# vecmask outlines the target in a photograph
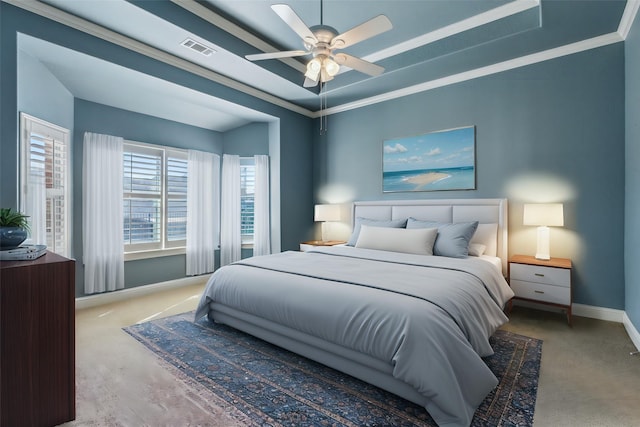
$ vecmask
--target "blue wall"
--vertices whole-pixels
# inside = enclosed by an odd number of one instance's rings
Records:
[[[74,97],[50,72],[45,66],[36,59],[20,50],[18,66],[19,71],[18,78],[18,108],[20,112],[24,112],[41,119],[65,128],[71,131],[74,127],[73,114]]]
[[[336,193],[344,194],[352,200],[415,198],[479,198],[508,197],[510,204],[509,230],[522,229],[521,207],[523,202],[563,202],[565,206],[565,227],[558,232],[564,239],[578,242],[567,246],[580,247],[579,251],[563,249],[552,252],[553,256],[572,258],[574,262],[574,302],[617,309],[624,309],[623,241],[624,221],[624,53],[623,43],[582,53],[330,116],[327,135],[316,140],[315,151],[319,164],[314,173],[316,201],[342,201]],[[476,153],[477,189],[473,191],[382,193],[382,140],[463,126],[476,125]],[[510,254],[522,246],[515,233],[510,233]],[[532,176],[538,176],[538,188],[518,184]],[[539,200],[547,194],[556,200]]]
[[[247,125],[225,132],[223,136],[223,149],[225,154],[234,154],[243,157],[250,157],[261,154],[269,155],[269,125],[266,123],[252,123]]]
[[[312,177],[308,172],[312,166],[311,119],[243,93],[131,51],[7,4],[1,1],[0,6],[0,135],[1,150],[0,165],[0,206],[17,207],[18,114],[17,33],[23,33],[187,87],[270,115],[277,121],[268,125],[269,152],[278,168],[279,187],[275,198],[279,204],[280,223],[276,225],[277,239],[283,250],[296,249],[300,241],[305,238],[313,219],[298,216],[299,207],[312,206]],[[165,131],[158,133],[140,126],[138,120],[147,123],[148,118],[123,112],[76,99],[73,135],[75,141],[73,149],[74,167],[74,218],[76,222],[74,233],[74,254],[80,262],[81,226],[77,221],[81,218],[80,184],[82,151],[77,149],[77,142],[86,129],[95,132],[114,133],[114,129],[126,138],[166,145],[175,145],[176,137],[187,129],[169,121],[153,122]],[[174,278],[158,267],[166,263],[178,278],[178,270],[184,277],[184,257],[169,257],[126,264],[127,287]],[[199,137],[192,148],[208,149],[204,139]],[[212,142],[218,145],[215,150],[222,150],[222,139]],[[83,274],[77,274],[77,282],[80,289]],[[190,133],[206,132],[192,127]],[[119,119],[105,120],[103,114]],[[279,132],[273,132],[273,126],[280,126]],[[277,141],[271,140],[274,134],[278,137]]]
[[[625,311],[636,329],[640,331],[640,248],[637,241],[640,236],[640,81],[638,77],[640,73],[640,17],[637,16],[625,44],[625,84],[626,106],[625,110],[626,118],[626,151],[625,182],[626,186],[625,197],[626,204],[625,215],[625,281],[626,285],[625,302]]]

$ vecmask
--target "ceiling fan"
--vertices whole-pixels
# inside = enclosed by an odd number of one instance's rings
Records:
[[[342,65],[372,76],[376,76],[384,73],[384,68],[380,66],[356,57],[336,51],[350,46],[387,31],[393,27],[390,21],[385,15],[380,15],[340,34],[334,28],[322,24],[322,0],[320,4],[321,24],[309,28],[289,5],[283,4],[275,4],[270,6],[278,16],[301,37],[305,50],[298,50],[246,55],[246,59],[253,61],[260,60],[313,55],[313,58],[308,62],[303,87],[314,87],[320,82],[324,83],[331,80],[339,71]]]

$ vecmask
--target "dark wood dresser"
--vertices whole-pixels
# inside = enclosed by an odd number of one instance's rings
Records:
[[[44,256],[32,261],[0,261],[0,427],[35,426],[51,426],[75,419],[75,262],[48,251]]]

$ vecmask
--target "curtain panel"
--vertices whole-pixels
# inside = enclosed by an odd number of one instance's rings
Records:
[[[270,228],[270,195],[269,190],[270,186],[269,173],[269,157],[266,155],[254,155],[255,169],[255,183],[254,206],[254,238],[253,255],[256,256],[271,254]]]
[[[46,183],[43,170],[35,170],[30,168],[28,172],[28,181],[23,188],[27,188],[23,196],[23,206],[22,210],[29,218],[30,229],[29,238],[26,243],[42,245],[47,245],[46,226]]]
[[[215,268],[215,251],[219,244],[219,231],[218,227],[220,187],[220,157],[216,154],[192,150],[188,150],[188,159],[187,204],[186,273],[189,276],[213,272]]]
[[[228,155],[223,155],[222,168],[221,211],[220,250],[220,261],[221,267],[241,259],[241,193],[240,170],[240,157],[236,155]]]
[[[124,248],[123,225],[123,138],[86,132],[84,136],[83,151],[83,261],[85,269],[85,292],[89,294],[115,290],[124,288]]]

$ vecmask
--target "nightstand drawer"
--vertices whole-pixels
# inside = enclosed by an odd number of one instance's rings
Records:
[[[510,263],[510,278],[513,282],[517,280],[531,282],[546,284],[569,288],[571,283],[570,278],[570,269],[521,264],[515,263]]]
[[[531,282],[511,279],[510,284],[517,297],[565,305],[571,305],[570,291],[570,287],[556,286]]]

